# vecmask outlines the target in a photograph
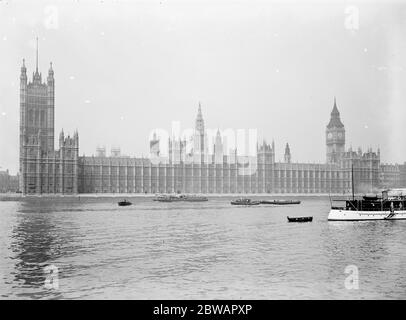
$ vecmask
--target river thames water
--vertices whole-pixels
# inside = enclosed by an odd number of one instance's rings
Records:
[[[301,205],[236,207],[230,205],[231,197],[214,197],[203,203],[160,203],[144,196],[130,199],[135,205],[128,207],[118,207],[115,198],[40,198],[15,201],[0,201],[0,295],[1,299],[47,299],[51,298],[74,299],[373,299],[406,299],[406,221],[327,222],[330,203],[328,197],[301,197]],[[314,216],[312,223],[288,223],[286,216],[309,216]]]

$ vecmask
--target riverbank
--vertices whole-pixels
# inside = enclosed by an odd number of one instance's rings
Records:
[[[88,198],[152,198],[156,196],[155,194],[125,193],[106,193],[102,194],[98,193],[92,194],[81,194],[71,195],[53,194],[31,195],[24,195],[16,193],[6,193],[4,194],[0,194],[0,201],[17,201],[29,199],[46,198],[74,198],[72,199]],[[273,198],[300,197],[336,197],[338,196],[343,197],[347,197],[352,195],[350,194],[337,194],[315,193],[288,193],[280,194],[282,193],[250,194],[246,193],[214,194],[198,194],[205,196],[209,198],[219,198],[226,197],[231,198],[235,197],[240,198],[242,197],[247,198],[257,197],[268,198],[272,197]]]

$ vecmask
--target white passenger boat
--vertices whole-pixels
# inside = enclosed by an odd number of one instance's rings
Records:
[[[406,219],[406,196],[392,197],[386,197],[387,191],[383,191],[381,196],[377,196],[373,197],[365,196],[360,199],[345,200],[345,206],[332,206],[328,216],[328,221],[350,221],[373,220],[399,220]]]
[[[328,221],[350,221],[373,220],[399,220],[406,219],[406,189],[395,189],[383,190],[381,195],[365,195],[358,199],[354,196],[354,171],[352,166],[351,174],[352,182],[352,200],[332,200],[335,201],[341,201],[346,204],[342,206],[336,205],[331,205],[331,209],[328,216]]]

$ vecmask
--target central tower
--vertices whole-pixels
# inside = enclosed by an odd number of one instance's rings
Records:
[[[331,114],[330,122],[328,124],[326,128],[326,148],[327,146],[326,155],[326,159],[327,163],[337,163],[339,159],[345,151],[345,129],[343,124],[340,119],[340,114],[337,107],[336,103],[336,99],[334,97],[334,105]]]
[[[196,157],[195,159],[199,162],[204,162],[204,158],[206,154],[205,136],[205,132],[204,121],[202,114],[201,105],[199,101],[199,103],[198,112],[195,124],[194,148],[194,153]]]

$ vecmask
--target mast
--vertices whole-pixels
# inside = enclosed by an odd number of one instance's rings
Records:
[[[351,172],[352,188],[352,198],[354,201],[354,174],[353,161],[351,164]]]
[[[36,71],[38,74],[38,37],[36,37]]]

